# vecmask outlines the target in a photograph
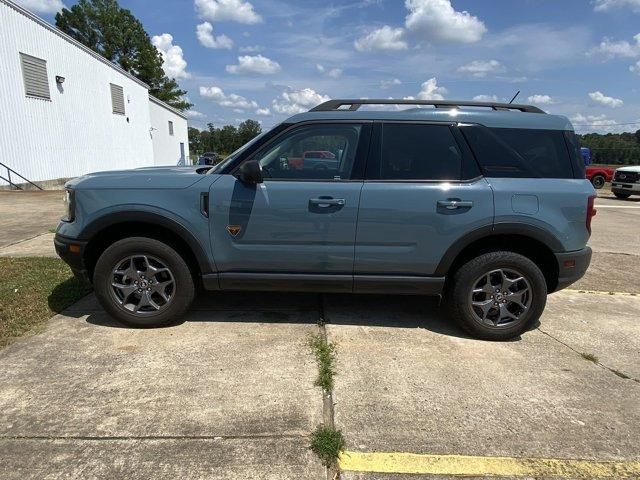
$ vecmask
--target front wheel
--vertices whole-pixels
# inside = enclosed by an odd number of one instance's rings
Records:
[[[195,296],[194,282],[189,269],[183,258],[171,247],[157,240],[143,237],[131,237],[116,242],[107,248],[98,259],[94,272],[93,281],[96,295],[103,308],[113,317],[126,324],[139,327],[156,327],[165,325],[177,319],[185,313],[190,306]]]
[[[631,194],[616,192],[614,192],[615,197],[619,199],[628,199],[631,195]]]
[[[547,288],[544,276],[535,263],[525,256],[510,251],[497,251],[481,255],[467,262],[456,271],[449,285],[446,300],[450,317],[472,336],[487,340],[506,340],[514,338],[526,331],[532,323],[539,319],[546,305]]]
[[[594,188],[597,189],[601,189],[604,187],[606,180],[604,176],[602,175],[596,175],[592,178],[591,182]]]

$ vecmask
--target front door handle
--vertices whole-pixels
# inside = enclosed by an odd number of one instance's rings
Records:
[[[341,207],[345,205],[345,199],[324,198],[319,198],[309,199],[309,205],[320,208],[328,208],[337,206]]]
[[[440,208],[445,208],[449,210],[452,210],[460,208],[471,208],[473,205],[473,201],[466,201],[451,199],[453,200],[439,200],[436,205]]]

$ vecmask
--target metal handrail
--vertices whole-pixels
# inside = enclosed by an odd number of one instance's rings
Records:
[[[31,181],[26,178],[8,166],[1,162],[0,161],[0,166],[5,168],[7,171],[7,178],[0,176],[0,179],[4,180],[11,186],[18,190],[22,190],[22,188],[11,180],[11,173],[17,176],[26,182],[40,190],[43,190],[43,188]]]

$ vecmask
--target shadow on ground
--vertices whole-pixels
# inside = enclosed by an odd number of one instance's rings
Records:
[[[199,295],[191,309],[184,318],[175,323],[161,328],[171,329],[185,322],[197,322],[296,323],[312,323],[322,321],[337,325],[370,326],[401,328],[422,328],[438,334],[460,338],[472,338],[447,318],[438,298],[432,297],[389,295],[314,294],[306,293],[266,292],[206,292]],[[131,328],[115,320],[104,313],[93,295],[89,295],[65,311],[65,315],[77,318],[86,317],[88,323],[99,326],[117,328]],[[305,312],[315,314],[307,316],[300,316]],[[247,316],[247,312],[253,312],[256,316]],[[519,337],[512,341],[520,341]]]

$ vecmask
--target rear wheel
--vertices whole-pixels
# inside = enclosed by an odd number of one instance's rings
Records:
[[[518,336],[527,330],[531,324],[539,319],[546,305],[547,288],[545,279],[539,268],[528,258],[514,252],[498,251],[481,255],[467,262],[457,270],[449,286],[446,299],[450,317],[469,333],[475,337],[488,340],[507,340]]]
[[[631,194],[616,192],[614,192],[615,197],[619,198],[620,199],[628,199],[631,195]]]
[[[592,179],[591,181],[594,188],[599,189],[603,188],[605,184],[606,180],[604,176],[600,175],[595,175]]]
[[[182,257],[171,247],[157,240],[143,237],[132,237],[116,242],[106,249],[98,260],[94,273],[94,287],[98,300],[106,311],[116,319],[129,325],[143,327],[158,327],[174,321],[184,314],[191,304],[195,295],[195,289],[190,270]]]

